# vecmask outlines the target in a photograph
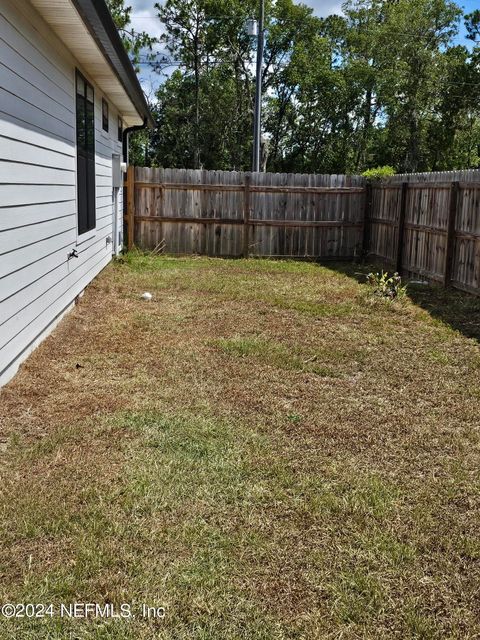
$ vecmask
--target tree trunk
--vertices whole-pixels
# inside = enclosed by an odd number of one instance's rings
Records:
[[[419,161],[419,140],[418,138],[419,132],[417,111],[415,107],[411,110],[409,126],[409,140],[406,161],[406,170],[410,173],[414,173],[418,171]]]
[[[198,33],[198,29],[197,32],[194,43],[194,65],[195,87],[195,116],[194,147],[194,156],[193,160],[194,164],[194,169],[200,169],[200,144],[199,140],[200,138],[199,134],[200,122],[200,69],[199,54]]]
[[[365,100],[364,121],[361,139],[356,160],[356,172],[358,173],[362,170],[366,170],[366,162],[367,150],[369,139],[372,122],[372,106],[373,92],[370,86],[368,87],[366,93]]]

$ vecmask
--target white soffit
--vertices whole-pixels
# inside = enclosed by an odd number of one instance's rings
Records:
[[[82,68],[98,86],[106,96],[115,106],[128,126],[143,124],[143,120],[136,110],[125,90],[109,63],[104,56],[76,9],[71,0],[29,0],[70,52],[75,57]]]

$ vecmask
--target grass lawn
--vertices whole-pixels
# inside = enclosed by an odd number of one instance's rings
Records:
[[[1,640],[139,640],[152,639],[245,640],[393,638],[472,639],[480,637],[480,299],[431,288],[412,289],[407,299],[393,303],[372,298],[355,276],[356,267],[335,270],[308,263],[131,257],[110,265],[89,288],[80,303],[0,394],[0,602],[54,603],[56,613],[61,603],[131,604],[132,619],[71,619],[57,615],[40,619],[0,620]],[[166,607],[165,619],[143,619],[141,605]],[[154,293],[151,303],[139,299],[144,290]]]

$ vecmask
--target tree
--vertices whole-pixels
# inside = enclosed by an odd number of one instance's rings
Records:
[[[301,107],[308,98],[311,88],[318,85],[320,76],[329,71],[330,51],[329,43],[320,32],[321,21],[313,15],[313,10],[305,5],[297,5],[291,0],[278,0],[267,14],[267,35],[265,51],[265,66],[263,76],[263,86],[266,99],[266,110],[265,129],[271,140],[270,169],[281,170],[289,166],[294,156],[308,153],[305,144],[304,127],[305,123],[301,115]],[[311,60],[315,60],[314,67]]]
[[[462,10],[451,0],[345,0],[342,16],[316,17],[311,8],[292,0],[266,0],[266,41],[263,78],[264,100],[263,132],[270,148],[267,170],[297,172],[358,173],[375,166],[390,165],[401,171],[440,170],[478,166],[480,117],[480,10],[465,17],[468,33],[474,44],[473,51],[454,42]],[[257,0],[166,0],[165,5],[155,5],[166,32],[161,40],[178,65],[177,71],[158,89],[154,108],[160,126],[152,133],[139,133],[133,146],[138,162],[189,168],[250,169],[253,122],[255,41],[245,33],[245,20],[256,15]],[[130,21],[130,9],[120,0],[110,0],[120,30]]]
[[[215,112],[217,103],[222,100],[222,91],[229,92],[231,87],[231,81],[227,74],[223,74],[225,84],[219,87],[217,81],[213,83],[220,93],[212,95],[212,77],[218,79],[222,74],[213,72],[216,67],[222,66],[224,70],[229,67],[234,78],[237,98],[234,108],[235,116],[231,121],[237,132],[237,143],[240,149],[242,142],[239,137],[245,119],[245,98],[250,96],[249,80],[246,82],[250,57],[250,44],[244,32],[244,24],[250,12],[251,2],[240,2],[236,0],[167,0],[164,5],[156,4],[158,14],[165,27],[165,33],[162,39],[167,49],[180,64],[185,76],[193,75],[193,165],[196,169],[205,164],[205,154],[201,142],[202,118],[208,111]],[[210,107],[201,94],[202,90],[209,88],[207,92],[212,101]],[[239,154],[235,161],[240,162]],[[205,74],[205,81],[201,80]]]
[[[200,77],[202,67],[208,56],[208,23],[210,3],[204,0],[167,0],[164,5],[155,4],[159,16],[165,27],[165,34],[161,37],[168,51],[182,62],[187,71],[193,71],[194,79],[194,86],[193,99],[194,103],[193,114],[194,119],[193,136],[193,168],[199,168],[201,160],[200,139]]]
[[[151,52],[153,45],[157,42],[157,38],[151,37],[146,31],[137,32],[131,26],[131,20],[132,6],[125,6],[125,0],[107,0],[107,5],[121,37],[124,45],[134,65],[138,65],[140,60],[141,53],[146,50]]]
[[[467,37],[476,43],[480,43],[480,10],[478,9],[473,12],[465,16],[465,25],[467,29]]]
[[[458,21],[462,12],[456,4],[447,0],[403,0],[399,2],[387,2],[385,8],[385,19],[381,27],[382,49],[382,66],[385,71],[380,80],[379,94],[388,118],[389,136],[385,142],[398,153],[395,163],[398,169],[409,172],[428,169],[427,152],[428,140],[426,136],[429,119],[441,98],[443,59],[458,31]]]

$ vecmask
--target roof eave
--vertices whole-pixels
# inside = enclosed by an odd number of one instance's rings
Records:
[[[151,129],[156,125],[146,100],[134,68],[129,58],[115,24],[104,0],[72,0],[75,7],[108,63],[119,80],[137,111]]]

